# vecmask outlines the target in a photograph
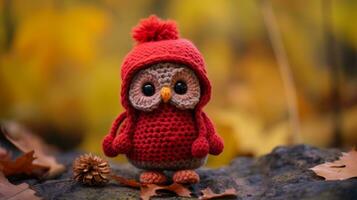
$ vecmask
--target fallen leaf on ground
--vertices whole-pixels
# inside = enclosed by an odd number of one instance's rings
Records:
[[[9,176],[21,174],[24,174],[32,176],[32,175],[37,177],[41,176],[46,173],[49,169],[49,167],[36,164],[34,164],[34,160],[36,159],[34,156],[34,151],[31,151],[20,156],[14,160],[11,160],[9,155],[7,154],[0,156],[0,170],[5,176]]]
[[[222,193],[215,193],[209,188],[205,188],[207,189],[201,190],[201,191],[203,195],[198,198],[201,200],[207,200],[219,198],[228,197],[237,197],[237,193],[235,189],[233,188],[227,189]]]
[[[166,186],[161,186],[154,184],[141,184],[141,183],[137,181],[132,179],[128,179],[114,174],[111,174],[111,178],[120,184],[131,187],[136,188],[140,188],[141,192],[141,199],[144,200],[150,200],[151,196],[152,197],[160,195],[156,192],[164,190],[172,192],[181,197],[191,197],[191,191],[184,186],[180,184],[174,183],[170,185]]]
[[[332,162],[327,162],[316,166],[310,169],[314,171],[317,175],[323,177],[327,180],[343,180],[355,177],[357,177],[357,151],[354,149],[346,153],[343,152],[341,157],[337,160]]]
[[[37,159],[32,162],[42,166],[48,166],[50,170],[40,178],[51,178],[56,176],[62,173],[65,169],[64,165],[60,164],[56,161],[55,157],[50,154],[57,152],[55,148],[47,144],[39,137],[33,134],[29,131],[24,128],[20,125],[14,122],[7,122],[2,125],[2,132],[8,141],[9,141],[13,144],[20,150],[23,152],[27,152],[34,151],[35,153],[34,155]]]
[[[173,192],[179,196],[182,197],[191,197],[191,191],[181,184],[173,183],[173,184],[166,186],[161,186],[153,184],[143,185],[142,184],[141,191],[141,199],[144,200],[150,200],[151,197],[157,196],[160,194],[156,193],[161,190],[165,190]]]
[[[111,174],[111,178],[120,184],[127,186],[136,188],[140,188],[141,186],[141,184],[135,180],[131,179],[129,179],[113,174]]]
[[[31,189],[30,189],[28,184],[24,183],[18,185],[14,185],[9,182],[4,175],[0,171],[0,199],[5,200],[25,200],[23,199],[30,200],[38,200],[42,199],[36,196],[35,195],[35,191]]]

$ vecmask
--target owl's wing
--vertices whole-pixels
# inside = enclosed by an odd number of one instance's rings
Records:
[[[118,147],[117,148],[120,139],[121,141],[123,137],[126,138],[125,134],[119,134],[118,137],[116,135],[119,128],[122,123],[126,118],[128,113],[124,112],[117,117],[113,123],[111,128],[109,134],[105,136],[104,140],[103,138],[102,147],[104,152],[106,156],[111,157],[117,156],[120,153],[122,153]]]
[[[224,145],[223,139],[218,135],[214,127],[212,122],[206,114],[207,113],[202,112],[202,117],[205,123],[206,127],[207,135],[209,146],[209,153],[212,155],[218,155],[223,151]]]

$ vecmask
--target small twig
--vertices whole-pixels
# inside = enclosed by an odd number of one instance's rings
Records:
[[[275,55],[279,66],[280,72],[282,79],[288,107],[289,119],[291,130],[289,133],[288,144],[295,144],[301,142],[300,131],[300,125],[298,109],[297,100],[297,94],[293,76],[291,71],[290,66],[280,33],[278,27],[276,18],[275,18],[270,0],[260,0],[261,7],[264,21],[267,29],[272,46]]]
[[[140,188],[141,186],[141,184],[135,180],[129,179],[127,179],[123,177],[113,174],[111,174],[110,177],[117,182],[123,185],[136,188]]]

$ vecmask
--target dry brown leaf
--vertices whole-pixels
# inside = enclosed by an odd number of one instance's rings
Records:
[[[34,160],[36,159],[34,156],[34,151],[31,151],[20,156],[14,160],[11,160],[9,155],[7,154],[0,156],[0,169],[5,176],[9,176],[21,174],[32,175],[37,176],[37,177],[42,175],[46,173],[49,169],[49,167],[36,164],[34,164]]]
[[[161,186],[153,184],[143,185],[141,187],[141,199],[144,200],[150,200],[150,198],[158,195],[158,193],[157,192],[161,190],[165,190],[173,192],[179,196],[182,197],[191,197],[191,191],[181,184],[173,183],[173,184],[166,186]]]
[[[217,198],[228,197],[237,197],[237,193],[235,189],[233,188],[227,189],[222,193],[218,193],[218,194],[213,192],[210,188],[205,188],[207,189],[201,190],[201,191],[203,195],[198,198],[201,200],[208,200]]]
[[[29,152],[34,150],[36,159],[33,163],[43,166],[49,166],[49,171],[40,178],[51,178],[56,176],[63,172],[65,169],[64,165],[58,163],[53,155],[49,155],[57,151],[53,147],[48,145],[39,137],[31,133],[18,124],[13,122],[9,122],[4,124],[2,132],[6,138],[20,150],[23,152]]]
[[[310,169],[314,171],[317,175],[323,177],[327,180],[343,180],[355,177],[357,177],[357,152],[354,148],[354,150],[352,150],[347,153],[342,153],[342,155],[338,160],[331,162],[327,162],[316,166]]]
[[[111,174],[111,178],[120,184],[131,187],[136,188],[140,188],[141,192],[141,199],[144,200],[150,200],[151,196],[152,197],[160,195],[156,192],[163,190],[170,191],[182,197],[191,197],[191,191],[184,186],[180,184],[174,183],[170,185],[166,186],[161,186],[154,184],[142,184],[133,179],[129,179],[113,174]]]
[[[158,185],[146,185],[148,186],[141,187],[141,192],[140,194],[141,200],[150,200],[151,198],[152,197],[157,196],[157,192],[156,187]]]
[[[14,185],[9,182],[4,175],[0,171],[0,199],[5,200],[24,200],[22,199],[31,200],[39,200],[42,198],[35,196],[35,191],[31,189],[30,189],[28,184],[24,183],[18,185]]]
[[[140,188],[141,184],[135,180],[131,179],[127,179],[123,177],[113,174],[111,174],[111,178],[116,181],[120,184],[127,186],[136,188]]]

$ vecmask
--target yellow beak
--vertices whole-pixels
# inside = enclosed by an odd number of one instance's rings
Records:
[[[170,88],[165,86],[166,87],[161,88],[160,92],[161,96],[162,99],[164,103],[167,103],[171,98],[171,90]]]

